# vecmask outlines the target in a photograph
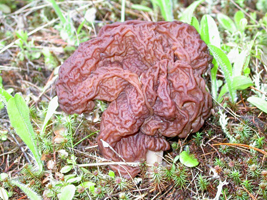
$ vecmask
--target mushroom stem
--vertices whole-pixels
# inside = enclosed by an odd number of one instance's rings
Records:
[[[153,165],[151,166],[153,166],[154,163],[157,162],[160,164],[162,163],[163,151],[156,151],[158,152],[148,150],[146,156],[146,161],[149,166]]]

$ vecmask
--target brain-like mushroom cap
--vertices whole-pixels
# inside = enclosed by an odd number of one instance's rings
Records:
[[[206,46],[193,26],[179,22],[158,22],[128,21],[123,23],[116,23],[104,26],[100,31],[97,37],[89,41],[82,43],[72,56],[68,58],[60,68],[57,89],[60,107],[67,113],[80,113],[92,110],[94,106],[94,100],[103,100],[111,103],[102,115],[98,144],[100,152],[105,158],[117,161],[137,162],[145,158],[146,150],[158,151],[167,150],[171,147],[164,137],[185,137],[191,132],[195,132],[199,130],[210,113],[212,102],[211,97],[205,87],[205,81],[201,76],[205,71],[212,58],[209,53]],[[140,171],[140,167],[122,166],[111,165],[111,168],[125,176],[136,176]],[[102,140],[108,143],[111,147],[104,147]]]

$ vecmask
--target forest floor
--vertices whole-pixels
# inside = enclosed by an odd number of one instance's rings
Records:
[[[0,100],[0,137],[0,199],[148,199],[223,199],[267,199],[267,139],[266,135],[267,131],[267,45],[267,4],[265,0],[256,1],[252,0],[198,1],[194,9],[188,6],[195,1],[170,1],[158,0],[144,1],[138,0],[114,1],[96,0],[92,1],[16,0],[2,0],[0,4]],[[55,86],[60,65],[75,51],[80,43],[95,38],[101,27],[116,22],[136,19],[146,21],[161,21],[170,19],[180,20],[187,16],[191,16],[193,11],[197,24],[202,24],[203,16],[207,15],[212,18],[219,31],[220,48],[230,60],[230,67],[234,72],[238,65],[241,66],[241,73],[238,78],[232,77],[233,81],[245,80],[247,84],[243,85],[233,82],[237,85],[233,93],[221,92],[230,80],[225,77],[225,71],[220,65],[212,80],[212,71],[204,75],[213,96],[212,113],[199,132],[194,133],[183,139],[177,137],[168,139],[172,149],[164,153],[163,164],[153,166],[152,175],[148,175],[146,163],[140,163],[142,171],[136,178],[128,180],[115,174],[108,166],[110,162],[103,162],[98,150],[96,140],[100,127],[101,115],[108,105],[106,102],[98,101],[93,113],[66,115],[57,105],[54,100],[56,95]],[[188,167],[178,159],[182,151],[191,152],[199,163],[196,167]],[[34,169],[36,163],[29,144],[37,143],[37,152],[44,170],[39,175]],[[33,128],[33,132],[25,129],[11,125],[11,118]],[[14,95],[22,96],[26,106],[22,103],[15,108],[11,106],[11,101],[20,99]],[[15,111],[24,111],[21,118],[14,116]],[[31,137],[35,138],[33,143],[29,142]],[[24,115],[29,115],[29,123]],[[231,94],[236,95],[233,100]]]

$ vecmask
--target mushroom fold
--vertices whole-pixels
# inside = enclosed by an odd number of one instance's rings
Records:
[[[101,117],[100,132],[98,136],[98,144],[100,152],[105,158],[114,161],[138,162],[145,159],[146,151],[164,151],[171,148],[165,137],[173,137],[177,136],[183,138],[192,132],[197,132],[202,126],[209,115],[212,104],[212,99],[206,88],[205,82],[202,76],[212,59],[206,46],[193,26],[178,21],[168,22],[128,21],[123,23],[116,23],[104,26],[100,31],[97,37],[81,44],[72,56],[68,58],[60,68],[58,80],[56,86],[60,107],[67,113],[81,113],[93,110],[94,106],[94,100],[101,100],[111,102]],[[136,176],[140,171],[139,166],[117,165],[112,165],[111,168],[125,177]],[[102,141],[108,142],[109,146],[105,146]]]

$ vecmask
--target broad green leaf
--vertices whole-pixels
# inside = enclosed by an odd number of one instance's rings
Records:
[[[74,196],[76,188],[75,186],[71,184],[72,185],[68,185],[62,188],[61,191],[59,200],[72,200]]]
[[[241,11],[237,11],[235,14],[234,18],[235,22],[235,25],[236,23],[238,29],[243,32],[247,24],[247,21],[245,17],[244,18],[244,13]]]
[[[213,18],[209,15],[204,15],[201,20],[201,37],[203,41],[205,41],[206,44],[211,44],[219,48],[220,48],[220,37],[218,29],[216,23]]]
[[[227,16],[221,13],[220,12],[217,16],[219,23],[227,30],[232,33],[236,32],[236,30],[237,30],[235,25],[233,21]]]
[[[232,48],[227,55],[228,59],[229,59],[230,63],[235,63],[239,55],[239,52],[238,47],[234,47],[236,48]]]
[[[138,10],[147,12],[151,12],[152,14],[153,10],[152,9],[146,6],[138,4],[132,4],[131,8],[135,10]]]
[[[23,141],[28,147],[31,151],[38,165],[39,174],[40,173],[41,173],[43,169],[43,167],[40,155],[37,148],[36,136],[30,121],[29,114],[29,109],[26,103],[22,97],[18,94],[17,93],[14,97],[9,99],[7,106],[7,110],[10,121],[12,126],[14,127],[17,134]]]
[[[7,190],[5,188],[1,187],[0,188],[0,199],[4,200],[8,200],[9,199]]]
[[[247,50],[243,50],[239,53],[241,54],[238,54],[237,58],[234,63],[233,68],[233,74],[234,78],[236,76],[240,76],[242,73],[244,64],[245,64],[247,58],[247,54],[248,54]]]
[[[81,181],[81,177],[73,177],[75,178],[71,178],[66,181],[69,183],[76,183],[80,181]]]
[[[41,131],[41,135],[43,135],[46,128],[48,122],[51,118],[52,116],[55,112],[58,107],[58,97],[56,96],[49,102],[48,109],[43,125]]]
[[[266,101],[263,99],[255,96],[251,96],[253,97],[250,97],[247,99],[248,101],[249,102],[264,112],[267,113],[267,101]]]
[[[239,10],[239,11],[236,12],[234,16],[234,19],[237,26],[239,26],[240,22],[244,17],[244,13],[243,12]]]
[[[209,15],[205,16],[207,17],[208,28],[209,34],[209,38],[210,44],[211,44],[219,48],[220,48],[220,44],[221,40],[217,25],[216,24],[216,23],[213,18]]]
[[[218,64],[221,68],[224,75],[224,76],[227,86],[230,96],[231,101],[234,102],[235,100],[235,90],[233,89],[232,72],[232,67],[230,62],[228,58],[224,52],[219,48],[213,45],[208,45],[209,49],[213,56],[216,60]]]
[[[162,15],[166,22],[167,21],[173,21],[173,17],[172,4],[172,0],[156,0],[157,5],[160,7],[161,13]]]
[[[207,19],[207,15],[204,15],[201,20],[200,25],[201,27],[200,32],[201,38],[206,44],[210,44],[209,29],[208,21]]]
[[[74,166],[68,165],[66,166],[65,166],[62,168],[61,168],[60,172],[64,174],[69,172],[73,167]]]
[[[191,21],[191,25],[195,27],[198,32],[199,33],[200,33],[199,30],[200,32],[199,27],[199,23],[196,17],[193,16]]]
[[[233,86],[234,90],[243,90],[253,85],[254,85],[251,79],[248,77],[240,75],[241,76],[237,76],[233,78]]]
[[[10,180],[11,184],[16,186],[20,188],[27,196],[30,200],[42,200],[41,196],[40,196],[28,186],[16,180],[11,180],[11,182]]]
[[[180,18],[180,21],[190,24],[191,24],[191,19],[192,21],[193,14],[195,10],[204,0],[199,0],[194,2],[184,10]]]
[[[253,85],[254,85],[252,81],[249,77],[240,75],[241,76],[237,76],[233,78],[233,89],[236,90],[243,90]],[[227,87],[228,86],[224,85],[221,90],[219,95],[218,100],[220,103],[222,100],[222,96],[226,93],[228,92]]]
[[[193,154],[190,154],[186,151],[182,151],[184,152],[181,152],[180,157],[180,162],[186,166],[189,167],[196,167],[199,163],[198,161]]]
[[[2,12],[7,14],[12,12],[11,11],[10,7],[8,7],[8,6],[4,4],[0,4],[0,11],[2,11]]]

